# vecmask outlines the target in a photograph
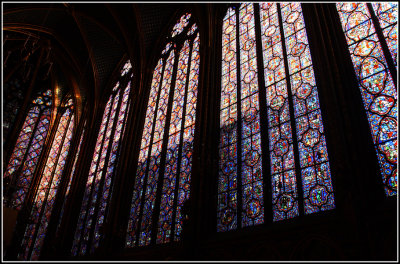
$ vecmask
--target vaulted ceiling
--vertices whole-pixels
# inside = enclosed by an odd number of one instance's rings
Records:
[[[79,93],[81,97],[91,100],[99,99],[107,88],[114,71],[129,57],[134,58],[141,58],[145,61],[149,59],[160,35],[170,23],[176,11],[181,8],[183,4],[111,3],[32,3],[27,2],[23,3],[3,3],[3,31],[4,55],[7,49],[22,49],[26,43],[26,39],[38,39],[38,45],[46,45],[52,49],[51,57],[54,64],[52,68],[52,76],[56,76],[62,93],[66,93],[70,86],[69,82],[72,78],[77,85],[75,92]],[[7,75],[7,68],[4,68],[4,75]]]

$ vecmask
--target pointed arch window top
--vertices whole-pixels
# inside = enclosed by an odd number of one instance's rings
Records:
[[[397,3],[337,3],[336,6],[352,61],[368,120],[372,137],[380,167],[383,184],[387,196],[397,196],[397,191],[397,121],[398,116],[397,105],[397,90],[395,77],[398,75],[397,66]]]
[[[71,97],[65,104],[65,107],[71,107],[72,110],[73,107],[73,101]]]
[[[194,23],[189,31],[188,30],[187,36],[189,36],[193,35],[193,34],[197,29],[196,23],[195,25]]]
[[[174,27],[171,34],[167,36],[164,48],[153,72],[153,77],[148,102],[135,181],[133,188],[133,193],[126,239],[126,247],[145,246],[152,244],[168,243],[181,240],[184,218],[182,211],[184,202],[189,200],[195,127],[195,123],[200,59],[200,38],[197,26],[191,20],[191,15],[187,13],[180,18]]]
[[[166,54],[169,50],[173,44],[172,43],[168,43],[162,52],[162,55]],[[174,45],[175,47],[175,44]]]
[[[114,93],[118,88],[120,83],[118,82],[120,81],[118,81],[113,88],[112,92],[113,91]]]
[[[113,184],[115,172],[118,165],[119,154],[122,148],[121,143],[124,136],[131,99],[129,98],[130,94],[132,80],[126,77],[132,77],[132,65],[128,59],[121,71],[121,77],[116,82],[109,97],[103,113],[95,147],[86,184],[86,190],[84,195],[77,227],[75,231],[75,235],[71,252],[73,256],[89,254],[93,253],[103,238],[101,231],[107,215],[109,203],[113,193]],[[127,74],[128,76],[122,77]]]
[[[191,14],[189,13],[187,13],[181,17],[179,22],[175,25],[171,34],[171,37],[175,37],[175,36],[180,34],[189,23],[189,18],[190,20]]]
[[[19,254],[19,258],[26,260],[38,260],[47,232],[47,227],[51,217],[56,196],[61,182],[69,151],[74,128],[73,100],[70,98],[63,106],[67,108],[59,120],[54,138],[51,144],[50,152],[46,158],[46,162],[43,170],[40,174],[40,181],[33,201],[34,205],[31,210],[29,218],[30,224],[26,227],[24,236]]]
[[[9,206],[14,208],[20,210],[31,184],[33,176],[35,172],[38,160],[41,154],[42,148],[46,138],[49,128],[51,112],[52,99],[51,95],[52,93],[50,89],[45,92],[39,93],[37,97],[33,100],[18,138],[8,165],[3,177],[13,177],[16,182],[16,186],[14,190],[5,190]]]
[[[50,89],[45,92],[44,92],[33,100],[32,103],[35,104],[50,106],[51,106],[51,99],[52,93]]]
[[[132,66],[130,60],[128,60],[123,67],[123,69],[121,71],[121,76],[123,76],[129,72],[132,68]]]

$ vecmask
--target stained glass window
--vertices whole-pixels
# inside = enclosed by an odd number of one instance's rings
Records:
[[[7,206],[20,210],[30,187],[35,170],[45,142],[50,125],[52,98],[52,93],[50,89],[40,95],[31,102],[30,108],[26,117],[8,164],[4,173],[4,178],[9,177],[11,178],[11,185],[13,189],[6,190],[5,195],[9,199],[5,200]]]
[[[393,196],[397,194],[397,85],[394,79],[397,78],[397,25],[398,3],[385,2],[369,4],[361,3],[346,3],[336,4],[344,32],[359,85],[364,105],[368,118],[375,148],[378,158],[385,191],[387,196]]]
[[[112,191],[113,177],[119,155],[120,143],[123,136],[130,103],[129,99],[131,86],[132,68],[130,61],[128,60],[121,71],[121,77],[114,86],[105,108],[102,119],[99,132],[96,143],[87,181],[77,228],[75,234],[72,250],[73,255],[82,255],[93,252],[98,246],[102,237],[101,230],[107,215],[108,204],[112,195]]]
[[[51,146],[49,155],[47,157],[43,173],[41,176],[40,182],[33,201],[33,206],[30,214],[29,219],[21,246],[22,250],[18,257],[27,260],[37,260],[39,257],[41,248],[46,234],[47,226],[50,220],[51,214],[61,178],[69,151],[70,143],[73,132],[74,124],[74,118],[72,100],[71,98],[65,105],[64,112],[61,117]]]
[[[59,221],[56,232],[58,232],[61,222],[64,212],[65,205],[67,200],[69,196],[69,192],[71,187],[71,185],[74,175],[78,159],[80,152],[81,147],[86,125],[86,120],[84,126],[82,133],[81,131],[81,135],[78,147],[72,168],[71,174],[70,174],[68,183],[67,188],[65,194],[64,200],[61,208],[61,212],[59,217]]]
[[[391,2],[385,2],[381,3],[371,3],[374,13],[377,17],[383,35],[391,54],[394,63],[397,68],[397,47],[398,49],[397,41],[398,41],[397,37],[398,27],[397,28],[398,20],[398,3],[394,2],[390,3]]]
[[[141,144],[128,225],[126,240],[126,247],[143,246],[152,243],[166,243],[180,240],[182,231],[182,205],[189,197],[194,133],[199,65],[199,35],[197,27],[191,19],[191,14],[184,14],[174,27],[160,58],[154,70]]]
[[[334,199],[327,151],[317,89],[301,7],[299,3],[263,3],[261,4],[242,4],[238,7],[229,8],[223,22],[222,51],[222,70],[220,120],[219,168],[217,208],[217,231],[225,231],[265,223],[265,200],[272,204],[273,222],[294,217],[302,213],[308,214],[334,208]],[[272,187],[272,199],[264,197],[266,190],[263,186],[271,180]],[[267,124],[265,128],[261,126],[261,118],[265,118]],[[300,213],[299,205],[305,209]],[[263,158],[270,162],[263,163]],[[259,98],[265,94],[266,98]],[[262,153],[269,154],[262,157]]]

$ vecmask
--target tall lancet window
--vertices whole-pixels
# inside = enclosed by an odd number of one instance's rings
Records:
[[[191,18],[191,14],[187,13],[180,18],[167,39],[167,43],[154,70],[145,120],[133,193],[133,197],[126,239],[126,247],[143,246],[152,243],[165,243],[180,240],[182,230],[182,205],[189,198],[194,132],[200,57],[199,50],[199,33],[196,25]]]
[[[373,141],[379,162],[384,188],[387,196],[395,196],[397,192],[397,119],[398,115],[397,110],[397,35],[398,3],[384,2],[386,3],[346,3],[336,4],[358,81],[365,109],[367,114]]]
[[[39,182],[38,188],[34,197],[33,204],[30,214],[29,219],[21,246],[22,250],[18,257],[25,260],[36,260],[39,258],[42,245],[46,234],[47,226],[50,220],[55,199],[68,155],[74,127],[73,101],[70,98],[60,109],[62,112],[54,138],[52,142],[49,154],[47,157],[44,169]]]
[[[8,164],[4,173],[4,178],[10,177],[10,183],[9,188],[5,190],[5,205],[19,210],[21,209],[31,184],[34,173],[45,142],[50,125],[52,106],[52,93],[50,89],[40,95],[32,101],[24,123],[21,130]]]
[[[260,4],[241,4],[240,7],[229,8],[223,21],[221,103],[220,117],[219,172],[217,208],[217,231],[226,231],[259,224],[269,221],[264,215],[272,215],[272,220],[277,221],[295,217],[301,214],[309,214],[334,208],[334,199],[327,151],[321,113],[311,57],[300,3],[264,3]],[[268,194],[266,184],[271,184],[272,194]],[[273,212],[266,212],[266,207]]]
[[[112,195],[113,176],[116,169],[118,159],[121,146],[121,142],[125,129],[126,120],[130,103],[130,98],[131,80],[133,76],[131,62],[128,60],[121,71],[120,78],[115,84],[110,95],[104,111],[97,139],[86,185],[84,196],[73,243],[72,252],[73,255],[83,255],[89,253],[93,253],[94,249],[97,248],[102,237],[100,230],[107,216],[108,205]]]
[[[56,233],[57,232],[59,232],[62,219],[64,212],[65,207],[67,200],[68,199],[71,186],[78,160],[78,159],[80,156],[80,151],[83,139],[83,136],[85,132],[86,124],[86,120],[84,124],[83,130],[80,137],[78,148],[76,152],[72,168],[69,178],[67,187],[63,201],[62,207],[61,208],[61,212],[59,218],[59,220]]]

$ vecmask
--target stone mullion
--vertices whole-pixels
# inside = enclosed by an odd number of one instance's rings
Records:
[[[71,183],[70,192],[66,201],[63,216],[59,229],[59,234],[57,234],[57,241],[60,245],[54,252],[58,259],[69,257],[71,256],[71,250],[78,223],[79,214],[81,210],[82,202],[84,194],[84,187],[86,187],[87,179],[87,172],[84,168],[90,167],[92,159],[93,153],[89,151],[93,144],[92,140],[96,140],[97,143],[97,137],[90,138],[91,133],[89,121],[87,119],[90,112],[88,105],[86,102],[82,116],[83,124],[86,120],[86,130],[85,128],[85,124],[81,125],[80,131],[82,137],[81,150],[75,155],[79,155],[79,159],[77,161],[75,170]],[[73,233],[69,231],[73,229]]]
[[[306,26],[312,28],[318,25],[322,28],[315,28],[312,32],[326,41],[322,43],[327,46],[321,48],[321,39],[315,40],[313,35],[309,34],[310,48],[313,43],[318,49],[310,49],[310,52],[323,51],[329,53],[321,57],[321,62],[315,59],[315,76],[321,75],[320,81],[325,83],[328,89],[320,89],[321,110],[327,109],[323,114],[330,117],[327,124],[331,128],[325,129],[328,149],[333,149],[330,156],[333,186],[341,186],[346,188],[334,188],[336,205],[335,214],[342,215],[350,211],[354,212],[343,227],[343,232],[351,234],[348,239],[343,240],[344,246],[350,247],[356,245],[354,249],[356,257],[371,257],[368,242],[369,224],[360,224],[360,219],[371,219],[370,215],[375,215],[374,210],[383,205],[385,196],[380,175],[379,166],[370,130],[367,114],[365,110],[356,74],[337,8],[334,4],[313,4],[311,9],[308,4],[302,4]],[[332,74],[330,81],[327,76],[328,72]],[[311,21],[310,17],[316,17]],[[328,66],[331,69],[323,69]],[[327,106],[333,105],[333,109]],[[370,212],[367,216],[364,212]],[[362,152],[362,159],[359,158]]]
[[[221,6],[216,13],[217,17],[212,21],[216,24],[209,25],[213,34],[207,35],[213,40],[215,37],[215,41],[209,41],[213,43],[207,46],[205,54],[206,62],[200,65],[205,70],[204,85],[208,88],[207,93],[203,96],[207,99],[203,99],[207,108],[207,114],[201,121],[204,127],[201,131],[203,134],[201,138],[203,145],[208,147],[201,149],[200,168],[204,166],[213,168],[203,171],[204,177],[211,175],[212,178],[207,181],[201,179],[205,187],[211,184],[212,188],[207,190],[212,190],[213,198],[209,201],[212,205],[212,209],[205,209],[208,215],[207,224],[204,228],[209,233],[214,233],[217,227],[218,201],[219,159],[220,125],[220,119],[221,91],[222,87],[221,83],[222,75],[222,51],[223,23],[224,17],[230,5],[226,4],[225,6]],[[203,215],[203,211],[198,210],[197,216],[194,220]],[[207,199],[207,194],[203,191],[202,195],[203,199]],[[213,67],[211,72],[207,71],[208,65]],[[202,236],[202,229],[197,234],[200,239]]]
[[[240,32],[239,27],[240,19],[239,15],[240,5],[235,8],[236,24],[236,58],[237,62],[236,66],[237,76],[236,75],[237,81],[237,91],[236,89],[237,95],[237,142],[235,143],[237,146],[237,192],[237,208],[236,206],[237,214],[237,228],[241,228],[242,226],[242,176],[242,121],[241,114],[242,116],[241,99],[242,101],[241,94],[241,77],[240,79],[241,71],[241,64],[240,57],[241,59],[240,41]],[[229,206],[229,199],[228,204]]]
[[[27,147],[26,146],[26,151],[20,164],[19,168],[15,171],[13,176],[11,176],[11,181],[9,186],[11,187],[16,185],[18,181],[18,180],[21,176],[22,170],[26,161],[30,148],[31,148],[33,139],[34,139],[35,133],[39,125],[41,116],[42,116],[45,109],[39,105],[38,104],[39,109],[38,116],[37,120],[32,131],[31,137],[29,139]],[[8,202],[8,206],[11,207],[11,203],[13,200],[14,192],[15,194],[16,190],[15,188],[14,190],[10,195]],[[7,194],[7,191],[10,191],[6,189],[5,193]],[[25,116],[28,117],[28,115]],[[31,183],[32,185],[32,180]]]
[[[138,217],[138,223],[136,232],[135,245],[139,245],[140,236],[141,224],[143,213],[143,209],[145,201],[145,191],[147,187],[147,185],[148,173],[151,160],[151,151],[153,143],[154,135],[154,131],[156,123],[156,120],[161,92],[164,76],[166,65],[168,61],[168,57],[167,56],[171,53],[169,52],[168,52],[163,59],[162,71],[161,72],[158,90],[154,113],[153,121],[152,126],[151,135],[148,147],[149,147],[147,155],[147,161],[145,175],[143,182],[142,190],[144,190],[142,193],[142,197],[140,198],[139,209],[140,211]],[[145,112],[145,118],[147,113],[148,112]],[[136,188],[136,186],[133,187]],[[151,88],[150,91],[151,93]]]
[[[329,20],[329,25],[332,31],[335,35],[332,39],[334,51],[343,56],[333,56],[337,64],[338,73],[340,80],[340,86],[336,86],[335,89],[340,95],[342,118],[345,122],[344,126],[345,136],[348,148],[346,154],[349,158],[349,170],[352,172],[346,182],[350,181],[351,190],[359,194],[354,196],[356,204],[356,210],[364,206],[368,207],[374,204],[378,204],[376,198],[383,202],[386,200],[382,183],[379,161],[378,161],[367,113],[364,105],[362,92],[360,89],[359,82],[346,38],[337,8],[334,3],[326,5],[321,5],[321,9],[325,10],[327,14],[324,18]],[[359,158],[360,153],[363,153],[365,160]],[[365,205],[367,200],[370,205]]]
[[[381,45],[382,51],[386,60],[390,74],[391,74],[393,80],[393,84],[397,91],[397,74],[398,74],[390,51],[388,47],[387,43],[383,34],[383,31],[381,27],[378,19],[374,11],[371,3],[366,3],[368,9],[371,16],[371,19],[374,25],[376,34],[377,34],[379,41]]]
[[[46,259],[56,253],[51,251],[54,250],[50,247],[56,244],[60,245],[58,237],[59,237],[59,230],[62,228],[61,223],[60,215],[64,205],[64,213],[63,218],[65,218],[66,204],[66,192],[70,179],[74,177],[72,173],[73,166],[75,162],[75,158],[79,155],[78,150],[81,139],[83,136],[82,131],[84,128],[85,122],[82,118],[71,138],[71,144],[69,148],[69,152],[59,186],[59,189],[56,196],[52,212],[52,216],[47,228],[47,234],[43,242],[41,258]],[[74,112],[71,114],[76,116]],[[73,123],[76,123],[76,118]],[[71,189],[72,187],[72,180],[71,182]],[[60,221],[60,226],[58,226]],[[77,164],[74,165],[77,167]]]
[[[108,140],[109,142],[106,150],[106,155],[104,161],[104,165],[102,169],[102,176],[99,183],[99,188],[93,218],[93,222],[89,237],[88,244],[88,253],[90,254],[92,250],[93,244],[93,238],[95,231],[99,209],[102,198],[102,191],[100,191],[104,189],[104,184],[107,172],[108,164],[114,136],[119,113],[123,95],[123,91],[121,88],[122,84],[113,95],[113,102],[110,106],[110,113],[108,123],[106,128],[108,127],[110,121],[114,122],[112,124],[110,136]],[[118,93],[120,94],[118,99],[117,106],[114,116],[112,120],[110,120],[113,110],[113,104],[114,106],[116,96]],[[106,137],[107,129],[105,131],[103,142],[103,146]],[[106,221],[106,217],[104,217],[103,227]],[[99,161],[100,161],[101,153],[100,152]],[[99,235],[102,236],[102,234]],[[102,239],[102,237],[99,238]]]
[[[52,170],[50,178],[48,187],[46,191],[45,197],[41,206],[41,207],[38,219],[39,222],[36,225],[35,232],[33,236],[32,237],[32,244],[28,255],[30,259],[32,252],[32,251],[35,245],[37,235],[40,225],[40,220],[42,219],[44,212],[44,210],[47,204],[48,200],[48,196],[51,190],[51,186],[54,178],[55,170],[57,167],[61,153],[62,148],[65,142],[65,138],[67,134],[68,130],[71,120],[71,114],[68,118],[68,122],[65,128],[64,133],[62,137],[61,143],[58,150],[57,156],[54,161],[54,166],[55,166]],[[57,126],[53,126],[56,128],[54,137],[57,134],[60,124],[61,119],[63,114],[60,113],[60,118],[58,119]],[[51,145],[49,155],[47,155],[46,164],[44,164],[44,170],[45,168],[54,143],[55,138],[51,141]],[[44,175],[41,172],[41,176],[39,180],[39,185]],[[35,196],[37,195],[40,186],[38,186]],[[53,208],[51,210],[55,208],[53,206]],[[48,231],[48,229],[45,230]],[[45,234],[47,233],[46,231]]]
[[[19,229],[18,239],[18,249],[17,255],[22,251],[21,245],[24,238],[27,225],[29,224],[31,213],[33,206],[33,201],[37,192],[38,188],[45,165],[45,163],[50,152],[50,149],[56,133],[56,129],[51,129],[51,131],[47,133],[46,137],[44,140],[41,153],[32,176],[31,183],[27,194],[24,201],[23,206],[18,217],[22,217],[21,225],[16,221]],[[57,114],[54,124],[57,124],[62,115]],[[41,110],[45,112],[45,109]],[[55,128],[54,125],[51,127]]]
[[[32,177],[28,192],[24,199],[24,200],[21,206],[21,209],[18,214],[15,229],[13,233],[13,237],[10,245],[7,251],[6,258],[13,259],[17,259],[18,252],[20,252],[21,248],[21,244],[24,236],[26,227],[28,223],[28,218],[29,218],[32,205],[32,201],[28,201],[28,197],[32,197],[32,189],[34,185],[35,177],[35,172],[39,170],[41,158],[44,156],[45,150],[45,143],[47,137],[52,136],[47,134],[43,141],[42,150],[34,171]],[[19,170],[22,171],[22,167],[24,164],[33,140],[35,133],[40,122],[40,118],[43,113],[46,109],[42,107],[39,112],[38,119],[36,123],[29,143],[27,152],[24,157],[23,161]],[[20,174],[18,178],[22,176]]]
[[[265,82],[262,45],[261,30],[260,8],[259,4],[254,4],[255,31],[256,41],[257,64],[258,70],[259,96],[259,112],[261,127],[260,125],[261,140],[262,166],[263,184],[264,218],[264,224],[268,224],[272,221],[273,217],[272,212],[272,193],[271,186],[272,186],[270,161],[269,144],[269,140],[268,133],[269,135],[268,124],[268,112],[266,91]]]
[[[171,81],[169,93],[168,104],[167,108],[166,117],[162,142],[160,164],[158,175],[156,193],[155,200],[154,209],[152,213],[151,242],[150,243],[154,245],[156,242],[157,230],[158,216],[159,218],[161,200],[162,192],[162,188],[163,178],[165,171],[165,163],[168,144],[169,135],[169,131],[171,116],[175,86],[176,82],[177,70],[180,57],[181,50],[183,43],[179,42],[181,43],[177,43],[177,47],[175,49],[175,55],[174,59],[173,72],[171,77]]]
[[[121,158],[123,149],[130,149],[122,146],[124,146],[123,142],[126,140],[124,140],[127,136],[126,130],[128,125],[127,123],[131,101],[132,101],[130,97],[130,91],[128,97],[126,104],[125,113],[122,122],[123,124],[121,128],[121,133],[118,145],[116,152],[116,158],[114,162],[115,166],[113,172],[113,178],[117,175],[125,175],[125,173],[121,173],[121,169],[122,165],[119,161]],[[115,200],[111,197],[113,193],[115,194],[120,191],[121,185],[117,183],[117,179],[113,179],[110,184],[110,193],[107,200],[107,208],[104,213],[110,217],[108,223],[110,224],[105,227],[109,227],[105,231],[108,236],[113,236],[112,228],[111,226],[115,220],[115,217],[108,213],[111,210],[117,210],[112,207],[116,205],[111,202]],[[114,231],[119,232],[119,229]],[[131,91],[132,89],[132,82],[131,84]],[[116,189],[113,188],[118,188],[118,190]]]
[[[7,145],[5,149],[5,153],[4,157],[5,157],[8,165],[9,160],[11,157],[14,146],[18,138],[21,129],[24,123],[24,119],[30,104],[33,88],[35,84],[37,77],[40,65],[42,61],[44,54],[44,47],[40,51],[39,59],[38,60],[31,80],[27,90],[26,91],[25,97],[16,117],[14,122],[13,129],[9,131],[9,137],[8,135]]]
[[[297,188],[297,197],[299,212],[300,217],[304,215],[304,199],[302,183],[301,170],[300,164],[297,133],[296,120],[294,114],[294,110],[292,88],[289,72],[289,68],[287,54],[285,38],[283,27],[283,21],[281,11],[281,5],[277,2],[277,12],[279,20],[279,25],[281,37],[283,57],[284,57],[285,74],[287,86],[288,98],[289,109],[291,129],[292,133],[293,146],[293,150],[295,162],[295,167]]]
[[[83,222],[83,226],[81,232],[77,248],[78,248],[78,253],[77,253],[79,256],[79,251],[82,245],[82,241],[85,228],[89,213],[89,209],[92,201],[91,201],[95,187],[96,183],[95,181],[96,177],[99,167],[98,168],[101,158],[102,151],[106,135],[108,125],[109,125],[110,118],[115,97],[111,100],[109,111],[107,116],[107,120],[104,127],[104,132],[103,136],[99,150],[97,163],[95,171],[93,173],[93,180],[91,185],[91,189],[87,198],[88,200],[87,208]],[[101,126],[103,120],[101,118],[100,123],[100,124],[95,143],[95,146],[93,152],[91,153],[91,157],[90,166],[92,162],[93,158],[93,154],[95,153],[95,149],[97,144],[97,139],[99,135],[98,133],[100,132]],[[80,213],[82,208],[83,202],[83,200],[80,204],[80,211],[79,209]],[[90,243],[90,238],[87,242],[87,246],[89,247]],[[103,119],[104,113],[103,111],[103,116],[101,116]],[[105,111],[107,107],[105,107],[104,111]],[[84,200],[85,196],[86,195],[83,195]],[[93,226],[89,227],[91,229],[92,227]]]
[[[109,231],[108,226],[108,215],[107,213],[109,209],[110,205],[110,201],[113,191],[116,172],[118,167],[119,153],[121,146],[122,139],[123,139],[125,123],[127,115],[127,112],[125,112],[124,117],[122,121],[121,133],[116,152],[116,158],[114,162],[114,168],[112,172],[111,178],[111,182],[109,188],[109,192],[108,196],[106,200],[106,207],[104,212],[103,233],[103,240],[108,239],[107,235],[109,235],[107,232]],[[110,161],[110,157],[113,143],[113,139],[115,135],[117,125],[118,125],[119,114],[121,110],[122,100],[123,102],[123,96],[127,87],[128,81],[126,78],[121,86],[126,88],[120,90],[120,94],[119,101],[114,119],[113,131],[110,136],[110,141],[107,157],[106,155],[106,160]],[[104,168],[104,173],[106,176],[108,165],[109,166],[107,161],[107,167]],[[102,184],[104,190],[104,186],[105,177],[104,175]],[[129,106],[129,97],[128,99],[126,109],[127,110]],[[100,206],[100,198],[97,205]],[[98,209],[97,212],[98,215]]]
[[[178,150],[177,169],[176,173],[175,186],[174,194],[173,209],[171,224],[171,241],[174,241],[175,236],[176,222],[177,201],[178,201],[177,197],[179,193],[179,185],[181,165],[182,155],[183,143],[183,139],[185,127],[186,108],[187,104],[187,100],[189,81],[192,60],[191,59],[194,42],[192,38],[190,41],[190,48],[188,57],[188,61],[186,79],[185,84],[184,103],[182,111],[181,127],[180,136],[180,141],[179,139],[180,144]],[[196,32],[192,34],[196,37]]]
[[[114,184],[113,198],[110,199],[109,214],[111,218],[108,226],[110,230],[106,231],[111,234],[106,246],[112,250],[111,254],[120,254],[125,247],[125,241],[127,229],[127,222],[129,218],[129,214],[132,198],[131,194],[133,190],[131,180],[135,181],[135,174],[132,172],[129,161],[133,160],[131,156],[135,156],[139,153],[134,143],[141,136],[137,133],[137,116],[141,116],[141,112],[137,108],[139,103],[143,103],[137,101],[136,91],[138,86],[136,82],[131,79],[131,88],[127,105],[124,123],[125,136],[120,141],[118,153],[121,153],[117,157],[116,162],[120,163],[115,173],[119,176]],[[132,114],[140,113],[136,116]],[[132,70],[129,75],[132,73]]]

